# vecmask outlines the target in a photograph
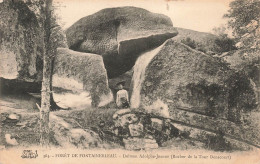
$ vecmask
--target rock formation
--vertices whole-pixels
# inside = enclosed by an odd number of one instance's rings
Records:
[[[254,106],[255,100],[255,95],[250,84],[249,80],[246,76],[236,77],[235,73],[219,60],[210,56],[194,50],[180,43],[178,43],[172,40],[168,40],[164,45],[144,54],[137,61],[134,69],[133,88],[138,84],[141,96],[140,99],[143,105],[150,105],[159,99],[172,105],[172,106],[184,108],[191,108],[195,107],[200,109],[198,112],[215,114],[220,113],[224,114],[226,109],[230,108],[232,103],[239,103],[237,97],[231,93],[238,84],[243,85],[244,90],[236,88],[237,92],[241,92],[239,96],[245,96],[243,100],[244,105]],[[138,101],[135,96],[139,94],[132,93],[132,101],[133,107],[139,107]],[[207,107],[215,111],[208,111]],[[246,97],[251,97],[251,100],[246,99]],[[231,84],[230,80],[234,82]],[[137,75],[141,72],[140,76]],[[146,66],[146,68],[141,68]]]
[[[131,150],[149,149],[153,149],[157,148],[162,145],[162,143],[170,139],[178,136],[179,130],[172,125],[166,118],[159,118],[152,116],[139,112],[134,112],[129,109],[123,109],[116,112],[113,116],[114,124],[115,122],[114,134],[120,138],[121,138],[123,142],[126,149]]]
[[[66,30],[66,34],[68,42],[69,48],[78,51],[99,54],[103,56],[105,66],[108,72],[109,78],[115,77],[131,69],[134,64],[136,59],[140,53],[158,46],[162,44],[164,41],[177,35],[177,31],[174,29],[170,18],[160,14],[156,14],[140,8],[132,7],[121,7],[119,8],[114,8],[104,9],[92,15],[82,18]]]
[[[103,62],[102,57],[98,55],[94,54],[83,53],[70,50],[66,48],[58,48],[57,54],[54,61],[53,87],[61,88],[72,92],[73,93],[81,94],[85,92],[89,93],[92,100],[92,106],[102,106],[108,104],[112,99],[112,95],[110,90],[108,87],[108,81],[105,68]],[[55,95],[54,98],[55,100]]]
[[[8,0],[0,4],[0,39],[0,72],[1,92],[29,92],[38,93],[41,91],[41,87],[43,63],[42,58],[44,50],[43,49],[44,43],[43,30],[40,26],[41,22],[39,22],[39,12],[35,6],[31,3],[20,1],[10,1]],[[65,48],[67,47],[65,35],[60,27],[53,20],[52,24],[56,27],[52,29],[50,37],[52,53],[55,57],[55,61],[53,64],[55,73],[53,78],[54,82],[53,86],[62,88],[64,90],[71,90],[87,99],[88,95],[93,106],[103,105],[109,102],[112,98],[108,84],[107,74],[103,62],[102,57],[93,54],[93,55],[74,52]],[[77,86],[78,83],[80,89],[75,91],[75,88],[67,88],[66,84]],[[61,49],[57,52],[57,47],[62,47],[65,49]],[[67,100],[58,100],[62,102]],[[73,81],[75,83],[68,84]]]
[[[4,2],[0,4],[0,53],[0,77],[7,79],[18,79],[30,82],[38,80],[39,72],[43,64],[39,62],[41,60],[40,53],[41,49],[42,49],[40,41],[41,34],[37,19],[35,15],[28,7],[24,2],[20,1],[13,2]]]
[[[245,117],[250,111],[256,107],[256,95],[250,81],[249,77],[244,74],[232,70],[225,64],[218,59],[192,49],[185,45],[177,42],[172,39],[170,39],[159,47],[143,54],[139,57],[134,67],[134,71],[132,85],[131,108],[143,109],[148,113],[153,113],[161,117],[172,118],[178,122],[179,121],[190,125],[212,130],[217,132],[217,129],[212,129],[217,122],[210,124],[210,118],[213,117],[221,122],[217,127],[224,129],[230,127],[233,132],[225,131],[227,134],[250,141],[259,146],[258,140],[256,128],[250,127],[250,136],[241,132],[246,130],[247,126],[243,127],[242,129],[236,130],[238,125],[246,118],[247,122],[251,120]],[[236,124],[231,127],[229,121]],[[192,117],[185,116],[191,112]],[[221,121],[223,119],[228,121],[226,123]],[[211,124],[212,126],[207,126]]]

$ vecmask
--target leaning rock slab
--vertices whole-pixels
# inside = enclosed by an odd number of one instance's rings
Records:
[[[175,121],[192,126],[196,125],[197,127],[213,131],[217,131],[216,127],[223,129],[229,128],[229,130],[224,130],[227,135],[234,138],[248,142],[252,145],[259,145],[259,137],[257,137],[258,131],[256,127],[251,125],[248,128],[248,123],[253,122],[251,118],[247,116],[256,106],[256,94],[253,87],[250,82],[250,78],[242,73],[236,72],[228,67],[225,63],[218,59],[192,49],[185,45],[170,39],[161,46],[151,51],[145,53],[139,57],[134,68],[133,83],[133,90],[131,98],[131,107],[139,109],[143,108],[147,111],[154,111],[159,114],[158,109],[168,109],[169,118]],[[245,133],[245,129],[250,129],[247,133]],[[160,112],[161,116],[165,112]],[[192,117],[187,116],[192,114]]]
[[[152,110],[154,108],[170,109],[180,108],[213,116],[228,118],[232,115],[229,110],[235,108],[242,108],[246,106],[247,110],[254,108],[256,96],[250,83],[250,79],[246,76],[242,74],[238,74],[231,70],[223,63],[218,59],[192,49],[185,45],[170,39],[161,46],[149,52],[144,53],[143,55],[139,57],[134,68],[133,82],[133,90],[131,98],[131,107],[136,108],[140,107],[147,108],[150,106],[155,106],[148,109]]]
[[[64,89],[70,92],[71,94],[75,94],[82,98],[83,97],[87,98],[89,94],[91,98],[92,104],[94,106],[101,106],[105,105],[110,102],[113,98],[110,90],[108,87],[108,81],[106,71],[103,62],[102,58],[98,55],[78,52],[70,50],[66,48],[58,48],[57,55],[55,59],[54,66],[53,83],[53,87],[60,88]],[[55,93],[54,95],[54,101],[55,99]]]
[[[107,69],[109,78],[115,77],[131,69],[140,53],[160,45],[166,40],[177,35],[177,31],[174,29],[170,18],[164,15],[153,13],[141,8],[131,7],[121,7],[117,8],[112,8],[104,9],[92,15],[82,18],[70,27],[68,28],[66,32],[69,48],[77,51],[95,53],[103,56],[106,69]]]

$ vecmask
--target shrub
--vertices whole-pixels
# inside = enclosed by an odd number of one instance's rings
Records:
[[[189,37],[188,37],[185,39],[181,40],[182,43],[194,49],[197,47],[196,44],[196,42]]]

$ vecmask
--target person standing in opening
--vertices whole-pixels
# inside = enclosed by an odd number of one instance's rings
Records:
[[[118,108],[128,108],[130,107],[129,104],[128,92],[124,89],[123,90],[125,82],[120,82],[116,84],[118,85],[117,86],[119,90],[117,93],[116,98],[116,103]]]

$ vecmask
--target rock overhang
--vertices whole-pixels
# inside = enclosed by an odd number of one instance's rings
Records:
[[[77,51],[95,53],[103,56],[104,63],[108,73],[109,78],[116,77],[130,70],[133,66],[138,56],[142,53],[159,46],[169,39],[177,35],[178,33],[174,27],[170,18],[164,15],[150,12],[144,9],[135,7],[120,7],[116,8],[112,8],[104,9],[92,15],[82,18],[66,30],[69,48]]]

